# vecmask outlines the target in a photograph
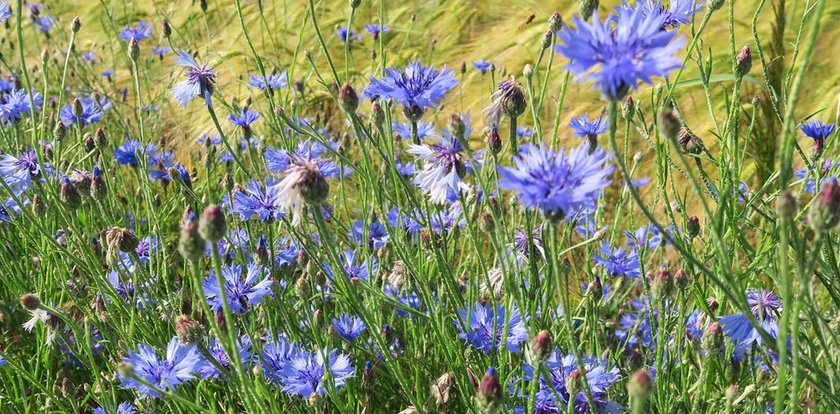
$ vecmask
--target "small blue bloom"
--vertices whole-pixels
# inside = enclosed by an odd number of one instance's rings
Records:
[[[367,259],[363,260],[360,257],[354,250],[346,249],[339,258],[342,267],[348,278],[357,278],[363,281],[369,281],[378,274],[379,266],[377,259],[372,256]],[[329,265],[325,265],[326,272],[332,277],[336,277],[335,273]]]
[[[161,58],[165,55],[171,52],[171,48],[166,46],[156,46],[151,48],[151,53]]]
[[[366,329],[366,328],[363,322],[360,318],[346,314],[342,314],[337,318],[332,318],[332,323],[336,333],[337,333],[344,339],[348,341],[353,341],[361,336]]]
[[[21,120],[24,115],[30,115],[32,112],[29,96],[26,91],[22,89],[18,90],[14,89],[0,98],[0,121],[13,124]],[[32,101],[35,106],[35,111],[39,111],[43,103],[43,97],[39,92],[32,91]]]
[[[250,130],[250,126],[259,119],[260,115],[256,112],[246,107],[241,110],[240,114],[236,114],[232,113],[229,118],[232,123],[242,128],[243,130],[248,131]]]
[[[262,90],[266,90],[267,86],[273,89],[280,89],[287,86],[287,75],[285,71],[278,73],[270,73],[266,74],[266,80],[260,74],[249,74],[249,86]]]
[[[361,34],[357,36],[355,31],[346,27],[347,26],[343,26],[338,28],[337,33],[338,36],[343,42],[352,44],[353,41],[361,39]]]
[[[533,134],[533,128],[526,126],[518,126],[516,130],[516,133],[517,137],[522,138],[531,137]]]
[[[617,19],[600,20],[597,13],[593,15],[591,24],[575,15],[576,29],[565,28],[556,34],[563,43],[555,46],[556,50],[570,59],[567,69],[576,74],[579,81],[594,80],[595,86],[608,98],[614,101],[620,99],[630,90],[638,87],[639,82],[651,83],[653,77],[665,76],[672,70],[681,66],[682,60],[673,55],[686,44],[682,37],[676,38],[677,31],[661,31],[667,16],[650,14],[646,16],[640,8],[630,13],[623,14]]]
[[[106,111],[111,108],[111,104],[103,95],[97,102],[91,95],[78,98],[82,107],[82,111],[81,115],[77,117],[73,109],[73,104],[69,103],[62,107],[60,111],[60,119],[67,125],[74,125],[78,123],[82,126],[86,126],[91,124],[100,122]]]
[[[8,154],[4,154],[0,155],[0,177],[5,183],[17,193],[25,191],[31,187],[33,181],[36,177],[40,178],[41,168],[36,154],[34,150],[25,150],[18,157]]]
[[[601,135],[607,132],[608,124],[608,120],[603,113],[596,119],[594,118],[590,121],[587,112],[581,116],[572,118],[569,125],[573,130],[576,137],[584,138]]]
[[[828,137],[834,132],[836,125],[831,123],[826,124],[819,120],[813,120],[803,124],[800,128],[801,130],[806,136],[818,141],[823,140]]]
[[[262,347],[260,363],[264,373],[269,380],[278,385],[281,385],[282,376],[281,375],[282,371],[290,362],[294,358],[303,352],[291,342],[283,335],[278,335],[275,337],[270,337]]]
[[[241,216],[242,220],[246,221],[255,215],[260,221],[267,222],[281,219],[286,215],[281,210],[279,195],[279,190],[276,185],[279,181],[273,178],[268,178],[264,184],[256,180],[251,181],[235,191],[233,197],[232,210]],[[228,198],[226,195],[223,202],[227,203]]]
[[[55,21],[52,17],[47,15],[41,16],[32,16],[33,25],[40,31],[44,33],[49,37],[49,33],[53,28]]]
[[[335,350],[322,350],[314,353],[306,352],[300,352],[290,358],[288,362],[278,374],[279,380],[282,385],[282,390],[289,395],[308,398],[315,393],[322,396],[326,394],[325,377],[326,374],[336,389],[344,386],[347,380],[354,376],[354,368],[347,355],[340,354]]]
[[[621,6],[616,7],[616,12],[619,16],[632,14],[637,10],[645,17],[651,16],[662,17],[663,21],[661,26],[661,30],[674,29],[682,25],[690,24],[693,15],[703,9],[704,1],[696,2],[696,0],[670,0],[668,7],[664,7],[661,0],[638,0],[637,5],[632,5],[623,0]]]
[[[210,356],[222,367],[231,372],[236,369],[227,353],[226,353],[218,339],[214,338],[208,343],[207,350]],[[240,360],[240,364],[243,368],[247,367],[252,359],[251,346],[252,344],[250,339],[246,334],[237,339],[236,344]],[[199,368],[198,372],[201,378],[206,379],[214,379],[227,377],[224,372],[220,372],[216,365],[206,360],[205,363]]]
[[[436,135],[434,125],[419,119],[417,122],[417,131],[418,139],[422,140],[428,137],[432,137]],[[404,139],[412,139],[411,127],[411,123],[397,123],[395,120],[392,124],[392,129],[395,136]]]
[[[124,42],[128,42],[132,40],[132,39],[139,43],[143,40],[150,37],[152,35],[151,24],[148,22],[143,21],[135,24],[134,27],[126,26],[120,31],[119,35],[120,39]]]
[[[94,408],[92,412],[94,414],[135,414],[136,410],[130,402],[123,402],[118,405],[117,410],[113,412],[107,411],[101,407]]]
[[[203,362],[194,346],[182,346],[174,336],[168,343],[165,358],[161,359],[157,356],[155,348],[144,344],[138,345],[137,352],[130,350],[127,357],[122,361],[131,365],[136,376],[158,389],[172,391],[180,384],[194,378],[194,372],[198,371]],[[135,389],[144,396],[155,398],[159,397],[159,392],[141,382],[129,377],[119,374],[123,387]]]
[[[493,64],[491,62],[484,60],[477,60],[472,63],[473,67],[476,69],[483,75],[488,71]]]
[[[419,114],[426,108],[431,108],[439,104],[445,94],[457,84],[453,71],[444,69],[438,71],[432,66],[425,66],[417,61],[408,63],[406,67],[399,69],[394,67],[385,70],[385,76],[381,79],[370,77],[371,85],[363,91],[366,98],[373,99],[378,96],[382,99],[393,99],[398,103],[404,106],[410,113]]]
[[[504,306],[500,304],[486,304],[476,303],[474,307],[458,310],[460,320],[456,323],[460,332],[459,337],[469,342],[471,346],[487,354],[492,353],[504,345],[509,351],[517,353],[521,352],[520,343],[528,340],[528,335],[520,313],[516,306],[512,304],[509,315]],[[503,338],[504,331],[507,331],[507,337]]]
[[[0,2],[0,22],[4,22],[5,21],[12,16],[12,12],[11,12],[9,4],[6,2]]]
[[[224,288],[228,305],[232,312],[237,314],[246,312],[255,305],[261,303],[264,297],[273,295],[271,289],[272,281],[269,277],[269,269],[261,265],[252,262],[247,265],[246,272],[243,278],[243,266],[238,264],[225,265],[222,269],[222,274],[224,285],[220,286],[215,273],[211,271],[209,277],[203,280],[202,287],[206,298],[212,310],[219,312],[223,310],[222,293]]]
[[[573,217],[582,210],[596,210],[597,200],[610,182],[609,178],[612,174],[614,168],[609,163],[609,156],[601,147],[589,154],[589,145],[583,144],[567,152],[565,148],[561,148],[559,152],[529,144],[524,146],[518,157],[514,158],[515,168],[499,167],[500,179],[498,184],[500,188],[516,191],[519,201],[528,208],[539,208],[545,215]]]
[[[366,31],[372,35],[374,39],[378,38],[380,34],[388,33],[390,26],[386,25],[372,24],[366,24],[364,27]]]
[[[366,226],[363,220],[355,220],[348,233],[348,238],[353,241],[362,246],[366,245],[378,250],[386,245],[390,238],[385,226],[377,220],[373,220],[370,224]]]
[[[545,363],[549,376],[542,375],[528,363],[523,366],[523,373],[522,382],[531,382],[538,378],[539,385],[534,404],[533,410],[526,411],[523,407],[519,407],[515,412],[555,413],[566,412],[571,399],[573,408],[569,410],[578,413],[590,413],[590,406],[586,391],[581,389],[584,381],[579,381],[573,396],[566,382],[574,372],[578,372],[582,364],[584,369],[586,382],[597,413],[616,413],[620,411],[620,406],[615,402],[608,399],[608,390],[621,379],[617,366],[610,368],[606,359],[594,357],[586,357],[578,364],[577,358],[572,354],[563,356],[557,348]],[[521,390],[530,390],[530,384],[523,384]],[[523,391],[523,397],[527,397],[527,391]]]
[[[605,241],[601,246],[598,253],[593,256],[594,261],[606,271],[610,276],[622,276],[636,278],[640,276],[640,263],[635,249],[629,253],[624,249],[620,247],[611,250],[609,243]]]
[[[782,301],[778,296],[767,290],[749,290],[746,292],[747,302],[753,315],[764,331],[774,338],[778,336],[778,321],[782,312]],[[720,322],[726,336],[734,342],[738,348],[749,349],[755,344],[762,345],[763,339],[759,331],[755,329],[744,314],[739,312],[721,317]]]
[[[425,161],[423,169],[415,176],[413,181],[416,186],[422,189],[424,193],[428,195],[431,202],[437,204],[444,203],[450,189],[457,192],[468,190],[467,184],[463,183],[462,178],[466,173],[466,167],[464,163],[464,148],[461,140],[443,129],[440,137],[433,137],[435,143],[430,145],[416,145],[412,144],[406,152],[413,154]]]
[[[199,65],[194,58],[182,49],[176,56],[175,63],[188,68],[186,75],[187,79],[181,82],[172,89],[173,98],[185,109],[189,101],[196,97],[203,97],[208,108],[212,107],[212,95],[214,88],[216,75],[213,69],[205,63]]]

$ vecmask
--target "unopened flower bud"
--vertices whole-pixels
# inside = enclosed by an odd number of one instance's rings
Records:
[[[550,334],[545,330],[540,330],[529,343],[528,358],[531,365],[537,366],[545,362],[550,356],[553,349],[553,343]]]
[[[202,328],[198,322],[186,315],[179,315],[175,320],[175,327],[176,337],[181,344],[186,345],[193,345],[199,343],[201,340],[203,332]]]
[[[659,113],[659,129],[662,136],[672,140],[677,140],[681,129],[680,121],[672,109],[666,109]]]
[[[163,33],[164,37],[168,39],[171,35],[172,33],[172,29],[168,19],[164,19],[163,22]]]
[[[340,89],[338,99],[342,109],[348,113],[355,113],[359,105],[359,97],[355,91],[349,83],[344,83]]]
[[[701,340],[701,345],[710,357],[711,356],[718,353],[723,348],[723,329],[719,322],[712,322],[707,325]]]
[[[139,58],[140,52],[139,44],[135,38],[132,38],[129,43],[128,48],[129,57],[132,61],[136,63],[138,58]]]
[[[82,201],[81,196],[75,186],[73,186],[68,177],[65,177],[62,182],[59,192],[60,199],[63,204],[71,210],[77,210],[81,205]]]
[[[652,380],[647,370],[641,369],[631,375],[628,381],[627,386],[628,392],[631,397],[632,398],[643,402],[647,400],[651,393],[652,389]]]
[[[688,218],[686,225],[686,233],[690,239],[692,239],[699,235],[701,229],[699,219],[697,216],[693,215]]]
[[[199,235],[198,227],[194,213],[190,212],[188,217],[182,225],[178,247],[179,253],[187,260],[193,262],[199,261],[205,255],[206,241]]]
[[[78,33],[81,27],[81,21],[80,19],[77,15],[72,21],[71,25],[71,29],[73,33]]]
[[[743,47],[737,55],[736,60],[738,76],[745,76],[750,70],[752,66],[752,56],[750,48],[748,44],[743,46]]]
[[[578,0],[578,10],[583,19],[586,20],[593,15],[594,11],[598,9],[599,4],[599,0]]]
[[[502,386],[497,375],[495,368],[489,367],[479,385],[475,400],[477,406],[481,414],[493,414],[500,408],[503,392]]]
[[[210,204],[204,211],[199,221],[199,233],[202,238],[212,243],[218,242],[223,239],[227,231],[227,224],[224,214],[217,204]]]
[[[674,289],[674,280],[667,266],[663,265],[654,273],[654,277],[652,283],[652,290],[655,297],[663,300],[672,296]]]
[[[135,376],[135,371],[134,366],[130,363],[125,361],[121,361],[117,366],[117,373],[122,377],[126,378],[130,378]]]
[[[200,0],[200,8],[203,13],[206,13],[208,9],[208,1],[206,0]]]
[[[524,113],[527,107],[526,96],[522,84],[512,78],[501,82],[499,86],[499,92],[501,92],[501,102],[503,111],[509,118],[515,118]]]
[[[691,281],[687,273],[682,269],[678,269],[674,276],[674,283],[677,288],[681,291],[683,291],[688,288]]]
[[[550,30],[545,32],[541,38],[541,48],[543,49],[547,49],[551,46],[554,35],[552,31],[551,32]]]
[[[725,4],[725,0],[710,0],[709,2],[709,6],[708,6],[710,11],[714,11],[718,10]]]
[[[559,12],[555,11],[551,15],[548,23],[549,31],[556,32],[563,28],[563,22],[562,17]]]
[[[825,182],[820,193],[814,201],[809,211],[808,218],[809,224],[814,231],[818,233],[823,233],[835,227],[840,221],[840,186],[833,177]]]
[[[78,97],[73,99],[72,103],[72,107],[73,113],[76,118],[76,119],[80,119],[84,111],[84,108],[82,103],[80,99]]]
[[[624,103],[622,108],[625,119],[631,119],[635,112],[635,103],[632,96],[628,95],[625,99]]]
[[[781,218],[788,219],[792,219],[797,213],[799,209],[798,207],[798,203],[796,199],[791,192],[785,191],[779,195],[776,202],[776,209],[777,213]]]
[[[492,126],[488,134],[486,144],[488,149],[494,154],[498,154],[501,150],[502,146],[502,142],[496,126]]]
[[[463,118],[461,114],[457,113],[450,114],[448,121],[448,126],[450,131],[455,138],[463,139],[466,131],[466,126]]]
[[[103,150],[107,145],[107,138],[102,128],[97,128],[94,134],[94,139],[96,147],[100,150]]]

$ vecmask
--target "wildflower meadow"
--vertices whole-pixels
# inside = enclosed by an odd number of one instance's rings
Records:
[[[833,413],[840,411],[840,192],[838,155],[840,3],[834,0],[566,0],[545,1],[333,0],[45,0],[41,2],[0,1],[0,385],[0,413],[181,413]]]

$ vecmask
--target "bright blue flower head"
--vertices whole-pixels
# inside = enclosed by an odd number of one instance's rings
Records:
[[[151,48],[151,53],[161,58],[162,59],[164,55],[165,55],[171,52],[171,48],[166,46],[157,46]]]
[[[635,278],[640,277],[640,266],[639,259],[635,250],[633,250],[629,253],[624,249],[620,247],[611,250],[609,243],[605,241],[601,246],[598,253],[592,257],[598,265],[604,268],[607,273],[612,276],[623,276]]]
[[[7,154],[0,155],[0,177],[7,185],[18,193],[25,191],[31,186],[34,178],[39,176],[41,172],[41,168],[36,154],[34,150],[25,150],[17,157]]]
[[[182,49],[176,56],[175,63],[188,68],[186,75],[187,79],[181,82],[172,89],[173,98],[185,109],[189,101],[196,97],[202,97],[205,101],[206,107],[212,107],[212,95],[214,88],[216,75],[213,69],[205,63],[199,65],[194,58]]]
[[[687,0],[670,0],[668,7],[664,7],[661,0],[638,0],[637,5],[632,5],[623,0],[622,5],[615,8],[616,13],[620,16],[633,14],[637,9],[645,17],[652,16],[661,17],[664,19],[660,30],[674,29],[682,25],[690,24],[694,14],[701,10],[705,1]]]
[[[41,16],[34,16],[32,21],[34,26],[41,32],[46,34],[49,39],[49,33],[53,28],[55,21],[53,17],[46,15]]]
[[[264,79],[260,74],[249,74],[249,86],[262,90],[266,90],[267,86],[273,89],[280,89],[287,86],[287,75],[285,71],[278,73],[270,73],[266,74],[266,79]]]
[[[366,245],[375,249],[379,249],[385,246],[388,242],[390,238],[386,228],[382,223],[377,220],[373,220],[370,224],[366,226],[363,220],[355,220],[352,225],[348,233],[348,238],[353,241],[362,246]]]
[[[472,63],[473,67],[479,71],[482,75],[487,73],[492,65],[492,63],[488,61],[484,60],[477,60]]]
[[[0,97],[0,121],[13,124],[21,120],[24,115],[30,115],[32,112],[29,97],[24,89],[15,90],[14,85],[12,90]],[[39,92],[32,91],[32,100],[35,106],[36,111],[40,110],[43,103],[43,97]]]
[[[416,62],[409,62],[403,69],[393,68],[385,69],[385,76],[381,79],[370,77],[371,84],[364,92],[364,96],[370,99],[377,97],[384,99],[393,99],[404,107],[407,116],[413,120],[418,120],[422,114],[423,110],[438,105],[446,93],[454,87],[457,83],[452,70],[435,70],[434,66],[424,66],[417,60]]]
[[[380,34],[388,33],[390,26],[386,25],[381,26],[377,24],[366,24],[364,27],[366,31],[372,35],[374,39],[377,39]]]
[[[194,378],[194,372],[198,371],[203,362],[194,346],[182,346],[174,336],[168,343],[165,358],[161,359],[157,356],[155,348],[144,344],[138,345],[137,352],[130,350],[128,356],[122,360],[131,365],[135,375],[156,388],[163,390],[174,391],[178,385]],[[159,392],[130,377],[119,376],[124,387],[135,389],[143,395],[158,398]]]
[[[224,285],[220,287],[215,273],[211,271],[209,277],[203,280],[202,287],[206,298],[212,310],[219,312],[223,310],[222,293],[224,288],[228,305],[233,313],[241,313],[246,312],[253,306],[262,302],[264,297],[273,295],[271,289],[272,281],[269,277],[269,269],[261,265],[251,262],[247,267],[243,276],[243,266],[238,264],[225,265],[222,269],[222,273]]]
[[[504,306],[500,304],[486,304],[476,303],[472,309],[466,308],[458,311],[460,319],[464,321],[467,325],[457,322],[458,328],[460,332],[459,337],[469,342],[471,346],[487,354],[491,353],[502,347],[503,343],[507,350],[518,353],[522,352],[519,344],[529,339],[524,323],[517,307],[513,304],[508,315]],[[503,338],[506,327],[507,337]]]
[[[500,188],[516,191],[520,202],[528,208],[539,208],[545,215],[573,217],[580,211],[586,209],[595,210],[601,193],[610,183],[609,177],[613,171],[613,167],[608,163],[609,157],[603,149],[599,148],[589,155],[588,145],[584,144],[566,152],[565,147],[556,153],[544,147],[538,147],[530,144],[525,146],[519,157],[514,158],[516,168],[499,167],[501,179],[498,184]]]
[[[4,22],[5,21],[12,16],[12,14],[8,3],[6,2],[0,2],[0,22]]]
[[[124,42],[128,42],[132,40],[132,39],[139,43],[143,40],[148,38],[152,35],[151,24],[145,21],[143,22],[139,22],[134,25],[134,27],[126,26],[120,31],[119,35],[120,39]]]
[[[778,336],[778,321],[782,312],[782,301],[778,296],[767,290],[747,290],[746,295],[748,304],[755,319],[761,324],[764,331],[774,338]],[[749,319],[742,312],[721,317],[720,322],[726,336],[736,343],[736,348],[747,349],[751,348],[753,344],[761,344],[763,340],[761,333],[750,324]]]
[[[314,392],[322,396],[326,394],[325,374],[330,379],[335,388],[340,388],[344,386],[347,380],[354,376],[354,369],[347,355],[339,354],[336,350],[311,352],[298,352],[292,355],[277,374],[277,378],[282,386],[282,390],[289,395],[309,398]]]
[[[631,89],[637,88],[640,82],[652,83],[652,77],[665,76],[672,70],[680,67],[682,61],[673,55],[682,48],[685,42],[682,37],[676,38],[677,33],[673,31],[661,31],[666,15],[645,15],[640,8],[631,13],[623,14],[617,19],[600,20],[597,13],[593,15],[591,24],[575,15],[576,29],[565,28],[556,34],[563,43],[555,46],[556,50],[571,60],[567,68],[576,74],[579,81],[594,80],[596,86],[604,96],[613,101],[619,100]]]
[[[336,333],[344,339],[348,341],[352,341],[360,337],[362,333],[366,330],[366,328],[363,322],[360,318],[347,314],[343,314],[336,318],[332,318],[332,323]]]
[[[361,39],[361,35],[356,35],[355,31],[346,27],[347,26],[342,26],[337,29],[337,34],[339,38],[343,42],[347,43],[348,42],[352,44],[353,41]]]
[[[600,135],[607,132],[608,125],[608,121],[603,114],[596,118],[590,121],[587,112],[581,116],[572,118],[569,125],[574,131],[574,136],[583,138],[587,137]]]
[[[800,128],[801,130],[806,136],[818,141],[823,140],[828,137],[834,132],[836,125],[831,123],[826,124],[821,121],[817,120],[813,120],[803,124]]]
[[[136,410],[130,402],[123,402],[118,405],[117,410],[112,412],[108,411],[101,407],[94,408],[92,411],[93,414],[135,414]]]
[[[532,412],[543,414],[565,412],[571,400],[574,412],[584,414],[592,413],[586,391],[581,389],[584,381],[578,381],[576,394],[572,395],[566,381],[574,375],[578,375],[579,365],[574,355],[563,355],[556,348],[545,364],[549,375],[547,376],[538,373],[531,365],[525,364],[523,368],[524,375],[520,381],[530,382],[538,378],[539,385]],[[616,413],[620,411],[620,405],[608,399],[607,395],[610,388],[620,380],[619,369],[615,367],[610,368],[607,360],[594,357],[585,357],[582,362],[585,373],[586,384],[589,389],[597,413]],[[528,390],[530,385],[525,384],[522,389]],[[523,408],[515,412],[527,412]],[[523,396],[528,396],[526,391]]]
[[[420,120],[417,123],[417,135],[418,139],[422,140],[428,137],[432,137],[436,135],[435,128],[433,124]],[[411,123],[398,123],[394,120],[392,127],[394,135],[403,139],[411,139]]]
[[[242,220],[246,221],[255,216],[261,221],[266,222],[282,219],[286,214],[280,210],[279,190],[276,185],[280,180],[272,178],[268,178],[264,184],[256,180],[252,180],[234,192],[232,207],[233,211],[241,216]],[[224,200],[227,201],[227,195]]]
[[[236,369],[230,358],[225,351],[218,339],[214,338],[208,343],[207,350],[209,354],[221,367],[226,368],[229,372]],[[237,339],[236,344],[240,359],[240,363],[243,368],[247,367],[252,359],[251,346],[251,340],[246,334]],[[225,372],[220,372],[216,365],[206,360],[198,371],[201,378],[208,379],[225,378]]]
[[[111,104],[103,95],[98,102],[90,96],[87,96],[78,98],[82,107],[82,111],[81,115],[77,117],[73,109],[73,104],[69,103],[62,107],[60,113],[61,120],[67,125],[74,125],[78,123],[82,126],[86,126],[91,124],[100,122],[106,111],[111,108]]]
[[[229,118],[232,123],[238,126],[247,131],[250,130],[250,126],[259,119],[260,115],[256,112],[246,107],[241,110],[240,114],[236,114],[232,113]]]

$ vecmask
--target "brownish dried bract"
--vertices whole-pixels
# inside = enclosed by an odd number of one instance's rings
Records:
[[[454,383],[454,378],[453,373],[447,372],[433,382],[431,386],[431,393],[438,405],[446,405],[450,399],[450,391]]]
[[[535,14],[531,14],[523,23],[519,25],[518,30],[520,31],[524,31],[527,26],[532,23],[535,19]]]

